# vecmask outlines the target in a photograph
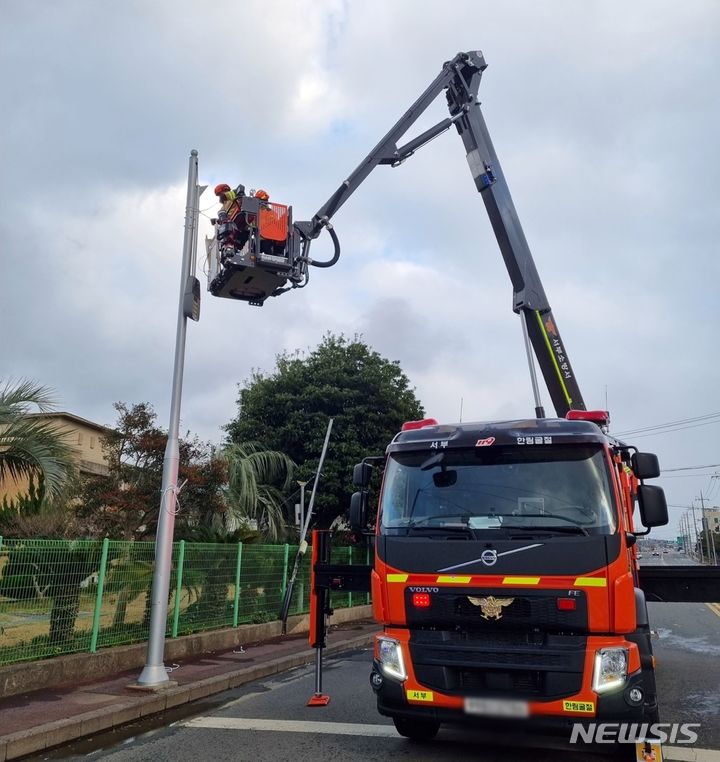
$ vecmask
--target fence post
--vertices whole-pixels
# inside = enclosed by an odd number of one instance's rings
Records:
[[[368,539],[368,543],[366,549],[366,565],[370,565],[370,542]],[[366,604],[370,604],[371,602],[371,595],[369,591],[366,596]]]
[[[109,540],[106,536],[103,540],[102,546],[95,605],[93,619],[92,631],[90,647],[90,653],[95,653],[97,649],[97,643],[99,631],[104,583],[106,572],[109,544]]]
[[[236,563],[235,586],[234,604],[233,613],[233,626],[238,627],[239,612],[240,590],[241,560],[242,562],[242,542],[239,542]]]
[[[182,593],[182,584],[184,567],[185,541],[181,540],[179,545],[176,588],[174,606],[173,623],[171,637],[173,638],[177,637],[179,625],[180,608]]]

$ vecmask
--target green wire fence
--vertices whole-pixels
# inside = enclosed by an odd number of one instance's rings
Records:
[[[95,652],[99,648],[146,641],[150,616],[150,595],[154,566],[154,542],[70,540],[42,540],[0,539],[0,665],[83,651]],[[174,544],[168,606],[167,637],[277,619],[296,548],[290,545],[210,544],[180,541]],[[309,612],[310,572],[310,552],[309,548],[296,580],[290,615]],[[365,548],[339,547],[332,550],[332,563],[369,563],[369,553]],[[369,596],[357,593],[333,593],[332,606],[343,607],[369,603]]]

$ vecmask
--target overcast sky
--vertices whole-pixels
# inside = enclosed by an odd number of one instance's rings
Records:
[[[710,1],[654,2],[418,2],[414,0],[242,0],[203,4],[183,1],[0,0],[0,146],[3,152],[0,211],[2,347],[0,379],[29,377],[56,389],[60,409],[112,425],[114,401],[153,403],[165,428],[168,421],[189,150],[198,149],[201,182],[268,188],[273,200],[293,204],[296,219],[308,219],[457,51],[481,49],[489,65],[481,85],[483,111],[588,407],[603,408],[607,397],[615,432],[720,412],[718,352],[720,241],[720,4]],[[361,335],[382,355],[401,362],[429,415],[445,421],[469,420],[532,416],[533,404],[519,322],[511,309],[512,289],[455,131],[438,138],[400,168],[379,167],[334,220],[344,251],[337,267],[313,271],[310,287],[268,301],[262,310],[204,293],[201,322],[189,324],[182,426],[213,442],[236,412],[237,385],[255,369],[271,371],[278,351],[314,348],[327,330]],[[633,440],[640,448],[656,451],[667,469],[720,463],[720,416],[695,427]],[[689,506],[702,490],[720,505],[720,468],[666,473],[661,480],[672,506]],[[210,189],[200,200],[208,217],[218,209]],[[418,128],[444,117],[442,98]],[[675,536],[680,507],[659,536]],[[313,254],[321,259],[331,248],[318,241]],[[211,228],[205,215],[200,238]]]

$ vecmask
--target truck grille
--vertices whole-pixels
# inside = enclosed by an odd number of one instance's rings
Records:
[[[415,676],[423,686],[447,693],[465,695],[496,695],[511,694],[516,697],[538,700],[552,700],[578,692],[582,685],[586,640],[585,636],[526,633],[496,633],[488,637],[478,634],[456,632],[419,630],[412,633],[409,646]]]

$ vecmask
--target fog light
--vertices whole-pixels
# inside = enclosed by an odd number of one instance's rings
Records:
[[[644,697],[643,691],[638,687],[633,687],[628,691],[627,696],[627,702],[635,706],[638,706],[643,703]]]
[[[627,648],[607,648],[596,651],[592,689],[599,694],[610,691],[622,686],[626,682],[628,657]]]
[[[407,678],[407,673],[405,669],[403,657],[400,643],[396,640],[388,638],[378,638],[379,661],[382,672],[387,676],[403,682]]]

